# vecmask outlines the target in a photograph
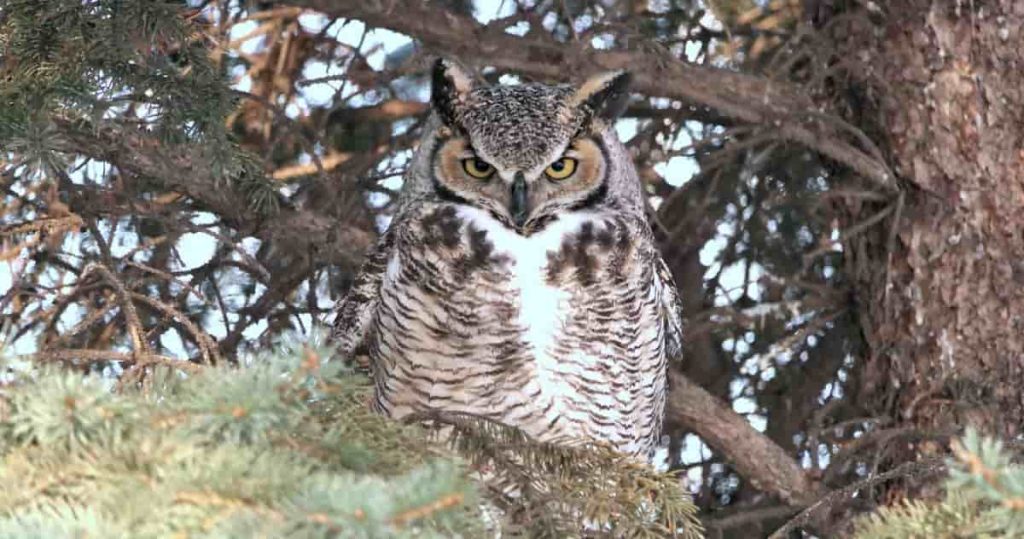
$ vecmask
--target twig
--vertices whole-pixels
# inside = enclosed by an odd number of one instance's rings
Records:
[[[98,263],[90,263],[83,269],[80,279],[84,278],[94,271],[100,273],[103,277],[114,289],[119,297],[123,313],[124,312],[129,334],[132,340],[134,352],[145,355],[150,354],[150,349],[145,340],[141,322],[132,301],[132,295],[118,278],[105,266]]]
[[[220,356],[216,345],[208,334],[193,323],[189,318],[179,311],[172,307],[145,295],[132,292],[131,297],[136,300],[171,318],[181,324],[192,336],[199,348],[204,361],[208,364],[215,364],[220,362]]]
[[[866,478],[858,482],[828,494],[815,503],[811,505],[772,534],[768,539],[784,539],[794,530],[809,523],[821,511],[826,509],[831,510],[837,506],[848,502],[850,497],[862,489],[871,487],[883,482],[895,479],[927,476],[936,474],[945,470],[944,458],[937,457],[920,461],[908,462],[886,472]]]
[[[904,426],[885,429],[876,429],[868,431],[842,446],[839,452],[833,454],[831,462],[823,481],[828,482],[849,468],[847,464],[852,459],[864,455],[866,449],[876,447],[875,455],[884,453],[886,448],[899,447],[904,444],[926,440],[947,441],[958,433],[954,430],[933,430],[929,431],[910,426]]]
[[[193,373],[200,373],[201,367],[196,364],[170,357],[157,354],[141,354],[122,352],[111,350],[79,349],[48,349],[28,356],[40,361],[63,361],[84,360],[94,362],[117,361],[136,365],[161,364]]]
[[[823,245],[803,255],[804,264],[805,268],[816,258],[826,253],[834,251],[834,246],[838,243],[847,241],[855,237],[881,221],[896,209],[899,205],[897,200],[897,203],[890,204],[866,219],[851,226],[839,232],[839,238],[834,241],[829,240]]]
[[[776,356],[785,352],[792,350],[797,343],[802,341],[823,328],[828,324],[846,312],[846,309],[837,309],[829,313],[820,315],[816,317],[804,326],[799,328],[772,344],[767,351],[750,357],[746,360],[754,362],[764,371],[772,366],[769,361]]]
[[[353,154],[349,153],[332,153],[324,156],[319,166],[314,162],[303,164],[291,165],[282,167],[272,172],[271,176],[276,180],[286,180],[297,177],[311,175],[320,172],[327,172],[332,170],[343,164],[353,158]]]
[[[270,283],[272,278],[268,270],[257,260],[243,249],[240,244],[225,235],[205,227],[196,226],[189,223],[181,224],[181,227],[190,232],[200,233],[208,235],[218,240],[224,245],[229,247],[240,256],[241,259],[248,265],[247,269],[256,273],[259,278],[265,283]]]
[[[413,508],[398,514],[391,519],[391,523],[397,526],[402,526],[412,521],[420,519],[428,516],[439,511],[454,507],[461,504],[464,500],[464,495],[460,493],[452,493],[421,506]]]
[[[204,303],[208,303],[207,299],[200,291],[190,284],[184,282],[167,272],[132,260],[125,260],[124,262],[126,265],[134,267],[162,278],[170,282],[173,282],[183,287],[194,295]]]
[[[70,338],[77,335],[102,319],[107,314],[114,309],[117,303],[111,302],[103,306],[95,309],[90,312],[78,322],[75,326],[59,335],[53,344],[63,344],[69,342]]]

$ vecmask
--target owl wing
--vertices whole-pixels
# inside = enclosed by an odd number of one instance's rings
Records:
[[[679,359],[682,353],[683,339],[683,330],[681,302],[673,275],[662,257],[656,251],[655,255],[657,262],[654,277],[660,289],[661,305],[663,312],[663,321],[665,326],[666,350],[668,359]]]
[[[336,315],[331,334],[331,340],[337,348],[342,360],[351,360],[365,338],[379,301],[381,285],[386,268],[395,243],[395,223],[392,224],[367,255],[352,286],[343,299],[339,301],[335,309]]]

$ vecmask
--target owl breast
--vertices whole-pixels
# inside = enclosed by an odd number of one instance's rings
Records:
[[[412,223],[403,229],[387,265],[369,344],[375,370],[377,408],[395,417],[429,409],[474,413],[516,426],[539,439],[553,441],[568,438],[600,439],[634,455],[649,451],[658,438],[665,393],[665,350],[659,284],[644,250],[647,245],[637,225],[619,217],[584,212],[565,215],[531,236],[520,236],[476,208],[438,203],[419,207]]]

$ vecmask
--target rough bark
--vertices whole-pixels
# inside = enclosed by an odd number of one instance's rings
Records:
[[[865,97],[859,124],[878,134],[902,183],[905,199],[882,227],[847,244],[849,268],[856,278],[862,325],[869,348],[861,398],[874,412],[925,429],[941,426],[973,424],[1005,438],[1019,435],[1024,417],[1024,258],[1024,57],[1023,53],[1024,3],[1014,0],[974,3],[904,0],[888,4],[886,16],[842,26],[847,40],[837,42],[841,55],[858,59],[850,92]],[[851,208],[851,219],[862,219],[877,208]]]
[[[757,431],[743,418],[699,386],[682,376],[671,376],[672,391],[669,396],[669,415],[679,418],[712,446],[719,450],[743,477],[748,478],[755,487],[763,491],[772,493],[788,504],[799,507],[807,506],[821,494],[820,487],[812,482],[792,457],[767,437]]]

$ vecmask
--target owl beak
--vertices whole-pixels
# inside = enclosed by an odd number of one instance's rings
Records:
[[[522,172],[516,172],[511,188],[509,211],[511,216],[516,226],[521,228],[526,222],[528,215],[528,196],[527,198],[528,187],[524,176]]]

